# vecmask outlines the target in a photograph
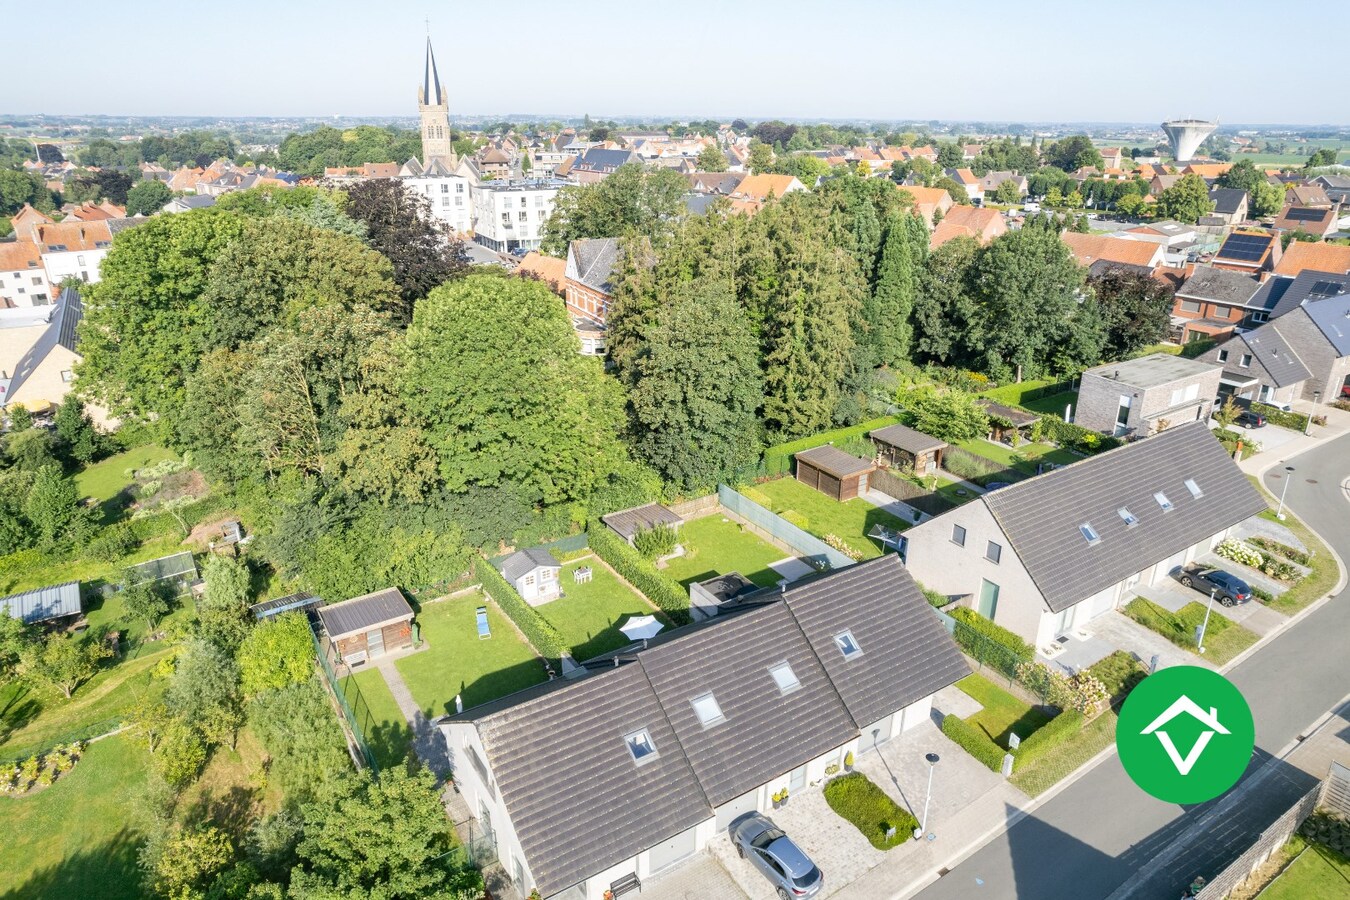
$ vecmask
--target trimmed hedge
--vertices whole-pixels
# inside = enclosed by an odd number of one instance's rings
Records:
[[[997,745],[981,730],[955,715],[949,714],[943,717],[941,730],[945,735],[964,749],[973,757],[995,772],[1001,772],[1003,759],[1007,751]]]
[[[1066,423],[1058,416],[1051,414],[1042,414],[1040,418],[1042,435],[1065,448],[1089,454],[1094,454],[1122,446],[1123,442],[1118,438],[1101,434],[1072,423]]]
[[[795,453],[828,444],[839,445],[862,438],[871,431],[900,422],[899,416],[887,416],[844,428],[823,432],[794,441],[767,448],[764,452],[763,459],[766,466],[772,466],[777,458],[786,459],[789,463]]]
[[[1268,405],[1257,402],[1253,402],[1251,406],[1253,411],[1257,412],[1264,416],[1269,422],[1278,426],[1302,432],[1308,427],[1308,416],[1300,413],[1284,411]]]
[[[1006,406],[1021,406],[1027,402],[1032,402],[1056,394],[1073,390],[1073,381],[1046,382],[1028,381],[1003,385],[983,392],[980,396]]]
[[[913,816],[897,804],[874,783],[859,771],[829,780],[823,790],[824,798],[834,812],[855,826],[877,850],[888,850],[911,839],[913,831],[919,824]],[[894,828],[894,834],[887,836],[887,827]]]
[[[969,654],[982,661],[987,661],[989,655],[986,643],[991,642],[1015,661],[1009,674],[1015,674],[1016,663],[1033,661],[1035,656],[1034,648],[1018,635],[996,624],[968,607],[957,607],[951,611],[952,617],[957,620],[957,626],[954,630],[954,638]]]
[[[644,559],[630,546],[602,523],[597,520],[591,522],[587,530],[590,547],[596,554],[666,614],[675,625],[689,624],[690,620],[688,596],[678,582],[658,570],[653,563]]]
[[[1078,735],[1086,721],[1083,714],[1075,710],[1065,710],[1026,738],[1015,752],[1014,771],[1020,771],[1030,766]]]
[[[565,651],[566,644],[560,633],[527,604],[491,563],[481,556],[474,559],[474,571],[485,592],[520,629],[538,652],[551,661],[558,661]]]

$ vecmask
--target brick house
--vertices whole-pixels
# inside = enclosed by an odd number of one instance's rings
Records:
[[[1178,340],[1183,344],[1196,340],[1226,337],[1240,326],[1257,324],[1248,321],[1255,310],[1254,300],[1262,284],[1252,275],[1225,269],[1201,266],[1176,290],[1172,314],[1174,327],[1179,329]]]
[[[616,238],[574,240],[569,246],[565,269],[564,298],[568,312],[576,326],[588,326],[588,333],[598,331],[601,336],[597,344],[596,338],[583,336],[583,355],[604,355],[603,334],[606,324],[613,288],[612,280],[619,257],[619,244]]]
[[[1117,436],[1148,436],[1173,425],[1207,419],[1219,390],[1222,368],[1217,362],[1192,360],[1169,354],[1159,353],[1136,359],[1103,365],[1082,372],[1074,423],[1086,428]]]
[[[1231,232],[1211,261],[1212,267],[1253,274],[1258,274],[1271,271],[1278,265],[1282,255],[1282,247],[1278,235],[1263,231],[1240,230]]]

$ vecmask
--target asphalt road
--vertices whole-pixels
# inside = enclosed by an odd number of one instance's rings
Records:
[[[1107,896],[1176,840],[1214,803],[1189,808],[1157,801],[1136,787],[1122,769],[1118,757],[1112,756],[919,894],[921,900],[955,900],[1019,898],[1026,900],[1090,900]],[[1346,635],[1350,634],[1350,596],[1343,593],[1316,610],[1227,673],[1249,701],[1256,725],[1257,765],[1282,749],[1316,719],[1333,708],[1350,690],[1350,656],[1346,652]],[[1350,509],[1340,485],[1350,474],[1350,434],[1293,459],[1296,469],[1286,496],[1286,505],[1329,542],[1345,562],[1350,559]],[[1267,477],[1266,486],[1278,497],[1284,481]],[[1282,477],[1282,466],[1272,471]]]

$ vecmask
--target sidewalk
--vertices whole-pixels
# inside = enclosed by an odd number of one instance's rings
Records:
[[[1281,437],[1293,435],[1270,449],[1256,453],[1239,463],[1239,467],[1248,474],[1260,477],[1266,470],[1350,432],[1350,413],[1324,404],[1318,404],[1316,415],[1326,415],[1327,426],[1312,426],[1310,435],[1304,435],[1282,429]],[[1269,425],[1264,429],[1238,432],[1262,444],[1262,433],[1274,427]],[[1301,401],[1295,404],[1296,411],[1307,414],[1311,409],[1313,404]]]

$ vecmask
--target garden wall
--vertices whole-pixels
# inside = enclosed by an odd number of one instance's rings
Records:
[[[819,568],[827,565],[831,568],[838,569],[852,565],[854,560],[802,529],[725,485],[719,485],[718,496],[722,507],[729,515],[748,527],[757,534],[775,543],[788,546],[791,550]]]

